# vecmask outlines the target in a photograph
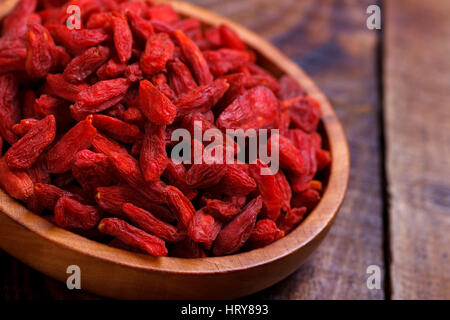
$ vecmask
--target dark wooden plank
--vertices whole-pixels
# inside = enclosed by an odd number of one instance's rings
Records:
[[[193,2],[233,19],[271,40],[274,44],[306,70],[329,97],[344,125],[349,141],[351,152],[352,169],[349,190],[345,203],[330,232],[317,252],[294,274],[280,283],[253,297],[256,298],[285,299],[384,299],[384,290],[368,290],[366,283],[366,268],[370,265],[377,265],[384,270],[383,241],[381,161],[379,138],[379,106],[377,64],[377,50],[378,32],[366,29],[366,8],[377,1],[284,0],[274,1],[266,0],[250,1],[194,0]]]
[[[352,167],[350,188],[345,203],[324,243],[296,273],[273,287],[253,296],[253,298],[280,299],[383,299],[384,290],[368,290],[366,286],[366,269],[368,265],[377,265],[383,270],[383,236],[379,132],[376,51],[378,36],[377,32],[366,29],[366,8],[375,1],[327,0],[313,1],[281,0],[277,1],[263,0],[244,1],[238,0],[197,0],[190,1],[235,20],[269,39],[308,72],[329,97],[346,129],[352,156]],[[15,291],[14,297],[31,298],[43,297],[48,298],[70,299],[90,297],[82,293],[75,293],[66,289],[64,285],[54,282],[12,259],[3,257],[1,262],[6,264],[6,272],[29,275],[30,280],[9,279],[2,271],[4,291]]]
[[[418,0],[386,1],[385,53],[385,118],[387,153],[387,167],[390,198],[390,214],[392,294],[393,299],[450,299],[450,214],[450,109],[448,103],[450,88],[450,1],[436,0],[424,2]]]

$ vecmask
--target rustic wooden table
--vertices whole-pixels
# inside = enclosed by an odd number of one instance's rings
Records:
[[[251,297],[267,299],[421,299],[450,298],[450,105],[450,2],[446,0],[405,0],[401,1],[351,0],[194,0],[193,2],[232,19],[263,35],[306,70],[329,97],[344,125],[350,145],[352,166],[350,185],[344,205],[327,237],[321,246],[298,271],[283,281]],[[82,291],[70,291],[63,285],[31,269],[0,251],[0,294],[3,299],[92,299],[99,298]],[[367,7],[373,4],[381,5],[383,22],[381,30],[369,30],[366,25]],[[366,282],[368,276],[367,268],[372,265],[379,266],[383,283],[380,289],[368,289]]]

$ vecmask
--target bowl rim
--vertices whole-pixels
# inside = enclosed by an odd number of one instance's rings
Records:
[[[318,100],[321,106],[323,115],[321,121],[328,140],[332,160],[327,184],[320,202],[300,225],[286,236],[265,247],[227,256],[190,259],[171,257],[162,257],[156,258],[145,254],[135,253],[116,248],[88,239],[56,226],[42,217],[31,212],[0,189],[0,212],[8,216],[16,222],[49,241],[57,245],[84,255],[99,259],[106,262],[151,272],[178,274],[210,274],[227,273],[250,269],[273,262],[300,250],[328,229],[336,216],[343,202],[348,185],[350,169],[350,160],[347,142],[343,129],[331,105],[323,93],[303,70],[267,41],[249,30],[225,18],[200,7],[183,2],[173,1],[153,1],[158,2],[171,3],[177,12],[182,15],[197,18],[204,24],[215,26],[225,23],[234,29],[253,50],[277,66],[281,70],[295,79],[304,87],[308,94]]]

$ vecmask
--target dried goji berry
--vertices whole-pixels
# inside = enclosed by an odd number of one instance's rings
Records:
[[[294,195],[292,199],[292,206],[295,207],[306,207],[309,213],[309,211],[310,211],[316,206],[320,199],[320,195],[318,191],[313,189],[308,189],[306,190],[298,193],[294,193]]]
[[[215,220],[213,216],[209,215],[204,209],[200,209],[200,210],[196,212],[190,221],[188,228],[188,234],[189,238],[196,242],[200,243],[208,250],[211,248],[214,241],[218,235],[221,229],[221,223]]]
[[[167,186],[165,192],[166,200],[169,207],[176,216],[179,224],[186,229],[189,225],[190,221],[196,212],[191,202],[184,195],[180,190],[172,186]]]
[[[85,229],[85,230],[93,228],[97,224],[101,217],[101,212],[95,207],[83,204],[69,197],[63,196],[57,200],[54,210],[56,224],[61,227],[65,228],[74,229]]]
[[[281,100],[285,100],[296,97],[303,96],[306,94],[304,90],[300,85],[297,80],[288,75],[283,75],[279,80],[280,90],[278,94],[278,95]]]
[[[137,225],[145,231],[155,235],[164,240],[170,243],[178,242],[184,239],[184,234],[180,233],[175,227],[156,218],[153,214],[130,203],[126,203],[122,205],[122,210],[127,218]]]
[[[46,80],[46,85],[48,89],[49,93],[64,99],[72,102],[76,101],[78,93],[87,88],[88,88],[88,85],[84,83],[77,84],[73,84],[66,81],[62,74],[48,74]]]
[[[213,75],[217,77],[227,73],[228,72],[237,69],[237,68],[255,60],[254,54],[250,52],[246,51],[238,50],[234,49],[222,48],[223,49],[203,51],[203,54]]]
[[[213,76],[209,68],[207,61],[198,47],[185,33],[180,30],[174,30],[173,35],[179,45],[186,60],[186,61],[193,71],[199,85],[204,85],[209,83],[213,81]]]
[[[254,179],[249,176],[248,169],[246,164],[227,164],[227,170],[220,182],[220,187],[224,194],[232,196],[244,196],[249,194],[256,189],[256,184]]]
[[[169,161],[166,153],[165,142],[165,130],[164,126],[158,126],[147,124],[146,130],[140,155],[140,164],[143,175],[146,181],[155,181],[159,179],[167,166]]]
[[[150,82],[146,80],[140,82],[139,88],[140,108],[142,112],[147,118],[148,120],[157,125],[166,125],[170,124],[174,121],[176,114],[176,108],[170,100],[163,94]]]
[[[6,39],[0,38],[0,74],[1,74],[13,71],[20,71],[25,70],[25,63],[27,51],[26,49],[25,42],[21,39]]]
[[[141,139],[145,136],[143,134],[137,126],[120,120],[116,118],[111,117],[99,114],[94,114],[92,123],[94,127],[101,131],[105,133],[109,136],[121,142],[128,143],[132,143],[139,139]]]
[[[219,28],[220,38],[220,44],[225,47],[238,50],[245,50],[246,46],[242,39],[238,36],[236,32],[226,25],[221,24]]]
[[[37,123],[18,141],[13,145],[10,148],[5,155],[5,159],[9,167],[19,169],[25,169],[29,168],[49,145],[53,142],[56,132],[56,124],[54,116],[50,115]]]
[[[119,77],[121,77],[124,73],[127,67],[127,63],[123,63],[116,57],[110,59],[98,69],[96,73],[97,75],[101,80],[112,79]]]
[[[267,171],[268,167],[259,160],[254,164],[249,164],[249,171],[250,175],[256,182],[258,191],[262,198],[263,207],[262,214],[263,212],[263,217],[271,219],[275,221],[279,217],[282,204],[282,196],[278,182],[274,174],[262,174],[262,169]]]
[[[197,195],[197,191],[189,186],[187,184],[185,180],[186,173],[187,171],[183,164],[179,163],[175,163],[172,159],[169,159],[165,170],[163,174],[164,178],[172,185],[176,187],[181,190],[188,199],[194,199]]]
[[[0,134],[7,143],[11,144],[15,143],[18,139],[16,135],[12,132],[12,126],[20,120],[20,109],[18,97],[18,84],[15,77],[11,74],[6,74],[4,75],[0,75]]]
[[[283,215],[281,215],[277,221],[277,225],[280,230],[284,231],[285,234],[289,232],[299,224],[303,219],[305,215],[307,210],[305,206],[301,208],[294,208]]]
[[[149,234],[137,228],[132,226],[124,221],[116,218],[104,218],[99,222],[98,228],[101,232],[115,237],[127,244],[140,249],[154,256],[166,256],[168,252],[165,246],[164,241],[157,237]]]
[[[269,219],[262,219],[257,221],[255,227],[252,232],[248,241],[249,247],[253,249],[258,248],[264,247],[285,236],[283,231],[279,229],[274,221]]]
[[[178,22],[179,21],[179,17],[175,10],[174,10],[172,6],[165,4],[161,4],[157,5],[154,5],[148,8],[147,13],[150,19],[153,19],[168,23],[169,24],[174,24]]]
[[[128,80],[123,78],[118,78],[116,79],[99,81],[92,86],[80,92],[77,96],[76,103],[72,106],[71,111],[80,117],[86,116],[87,114],[99,112],[103,111],[117,104],[122,99],[130,84]]]
[[[292,98],[288,100],[283,101],[283,107],[288,109],[290,114],[290,121],[292,125],[305,131],[306,132],[312,132],[316,130],[318,124],[321,117],[320,105],[316,100],[311,97],[304,97],[300,97]]]
[[[5,158],[0,158],[0,186],[10,195],[14,198],[25,201],[33,195],[33,183],[32,181],[25,171],[21,170],[10,169],[6,163]]]
[[[106,31],[100,28],[96,29],[75,29],[71,30],[64,24],[59,25],[55,24],[48,24],[46,26],[56,43],[62,45],[69,50],[69,52],[75,55],[78,55],[83,52],[85,48],[88,48],[97,45],[110,39],[110,37]]]
[[[147,74],[152,75],[161,71],[165,68],[166,64],[169,60],[173,58],[174,50],[175,47],[168,34],[164,33],[159,33],[151,36],[147,40],[145,50],[140,59],[140,65],[143,72]]]
[[[28,34],[26,43],[27,55],[25,65],[28,75],[34,78],[44,78],[49,72],[52,67],[56,65],[56,48],[52,38],[47,29],[41,25],[36,23],[28,26]]]
[[[150,182],[146,182],[142,174],[137,160],[127,153],[117,153],[113,152],[108,155],[113,166],[120,178],[128,184],[139,193],[150,201],[156,203],[165,203],[165,187],[163,183],[159,181]]]
[[[187,172],[185,177],[187,185],[193,188],[208,188],[213,186],[219,183],[219,182],[225,174],[227,170],[227,165],[223,164],[215,163],[210,164],[195,164],[191,166]]]
[[[218,219],[224,221],[230,221],[240,210],[240,208],[235,206],[234,204],[226,202],[216,199],[207,199],[206,202],[206,207],[209,213]]]
[[[135,35],[140,38],[140,39],[145,41],[155,33],[152,24],[147,20],[143,18],[137,14],[131,11],[128,11],[127,14],[128,20],[132,30]]]
[[[107,156],[103,154],[94,152],[87,150],[83,150],[76,153],[72,168],[72,174],[86,192],[93,197],[96,188],[102,186],[107,186],[113,184],[115,179]]]
[[[119,59],[122,63],[126,63],[131,57],[132,51],[132,43],[133,37],[127,20],[122,16],[112,16],[111,19],[113,30],[113,37],[116,50]]]
[[[219,128],[234,129],[238,129],[240,128],[245,130],[251,128],[255,129],[271,127],[278,124],[279,118],[279,102],[271,90],[263,86],[259,86],[249,90],[232,102],[219,116],[216,122]]]
[[[97,130],[92,125],[92,117],[88,118],[88,119],[81,121],[66,133],[49,151],[47,155],[47,165],[50,172],[55,173],[63,173],[70,170],[72,164],[75,156],[78,151],[88,148],[91,146],[93,140],[97,134]]]
[[[214,243],[213,254],[217,256],[231,254],[239,250],[247,241],[251,235],[253,229],[254,229],[257,217],[262,207],[262,201],[260,195],[258,198],[254,199],[248,203],[239,215],[238,215],[221,230]]]
[[[306,173],[308,168],[306,166],[303,158],[301,153],[291,141],[287,138],[281,135],[277,134],[273,134],[270,138],[267,145],[267,150],[273,150],[272,148],[278,149],[279,155],[279,162],[281,167],[286,170],[294,172],[301,175]]]
[[[92,142],[93,149],[97,152],[100,152],[106,155],[108,155],[114,152],[115,153],[121,153],[128,154],[128,151],[119,144],[116,142],[98,133],[94,138]]]
[[[76,57],[68,64],[64,70],[63,75],[65,79],[69,82],[73,83],[77,83],[81,82],[94,72],[109,58],[110,54],[110,50],[106,47],[100,46],[90,48],[85,51],[80,55]]]
[[[220,78],[209,84],[204,85],[192,90],[175,100],[174,103],[177,109],[177,115],[180,116],[188,114],[194,112],[206,112],[219,101],[228,89],[229,85],[226,79]]]

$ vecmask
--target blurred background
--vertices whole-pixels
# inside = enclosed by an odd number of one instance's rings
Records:
[[[390,0],[244,0],[195,0],[189,1],[232,19],[266,38],[297,63],[312,77],[329,98],[344,126],[350,146],[352,167],[350,185],[344,205],[327,237],[319,248],[298,271],[283,281],[251,297],[259,299],[450,299],[450,124],[450,1]],[[97,298],[85,292],[67,290],[65,286],[25,266],[5,253],[0,251],[0,293],[3,299],[86,299]],[[366,11],[372,4],[380,7],[381,29],[368,29],[367,21],[373,14]],[[381,277],[381,287],[368,286],[367,281],[374,271]],[[0,1],[1,7],[10,1]]]

